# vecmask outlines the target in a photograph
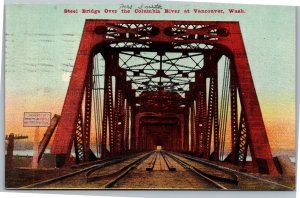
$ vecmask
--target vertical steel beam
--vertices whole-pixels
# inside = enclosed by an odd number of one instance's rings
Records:
[[[245,159],[246,161],[247,153],[247,147],[248,143],[247,138],[247,125],[245,121],[244,113],[243,111],[241,112],[239,128],[238,139],[238,145],[237,143],[238,150],[238,159],[239,161],[244,162]]]
[[[103,151],[105,155],[109,153],[106,152],[107,144],[109,144],[110,152],[113,152],[114,150],[114,136],[113,138],[114,123],[113,114],[114,114],[113,110],[113,105],[112,86],[112,76],[111,76],[107,73],[105,73],[104,82],[104,100],[103,125],[102,144],[102,151]],[[106,136],[109,135],[109,138]],[[108,139],[108,143],[107,140],[107,138]]]
[[[200,89],[198,95],[197,104],[198,108],[197,109],[199,117],[196,119],[200,121],[198,123],[199,143],[199,147],[200,155],[202,155],[208,151],[206,151],[207,147],[207,140],[206,142],[207,136],[207,108],[206,89],[206,79],[202,74],[201,79],[202,80],[199,80],[200,85]]]
[[[115,147],[114,142],[115,144],[114,133],[115,126],[114,123],[115,123],[114,116],[114,108],[113,97],[112,76],[104,76],[107,78],[107,82],[106,86],[107,89],[103,91],[107,91],[107,97],[105,98],[107,101],[107,108],[108,112],[107,113],[108,117],[109,133],[109,143],[110,151],[112,154],[115,150]]]
[[[249,131],[249,144],[252,157],[257,166],[261,169],[268,169],[268,173],[271,175],[278,175],[278,172],[274,163],[263,119],[253,80],[247,58],[246,52],[243,41],[240,28],[238,23],[231,23],[227,25],[228,31],[230,33],[227,40],[222,43],[230,48],[233,57],[232,59],[234,64],[233,65],[236,72],[236,77],[239,90],[240,99],[245,113],[245,120],[247,124]],[[259,163],[262,159],[266,163]]]
[[[213,84],[214,88],[213,105],[213,119],[214,131],[213,129],[214,135],[214,159],[215,161],[219,160],[219,128],[218,111],[218,82],[217,73],[216,75],[213,79],[214,83]]]
[[[84,158],[84,154],[85,155],[83,144],[84,140],[83,139],[83,124],[82,113],[79,113],[78,115],[76,128],[76,132],[74,142],[74,146],[76,158],[76,162],[79,163],[83,161],[84,161],[85,156]]]
[[[196,125],[195,110],[195,104],[193,100],[191,107],[191,113],[190,111],[191,117],[190,115],[191,121],[191,151],[194,153],[196,150]]]
[[[108,83],[108,76],[109,75],[105,74],[104,81],[104,91],[103,114],[102,133],[101,154],[102,158],[106,156],[108,154],[107,147],[108,145],[107,140],[107,136],[109,132],[108,129],[109,129],[108,118]]]
[[[125,94],[124,90],[122,90],[121,95],[121,104],[120,109],[119,120],[121,120],[120,131],[121,131],[120,138],[120,150],[122,154],[125,150],[125,140],[124,136],[125,132],[125,127],[126,117]]]
[[[130,147],[131,152],[132,151],[136,151],[136,113],[135,108],[134,106],[130,107],[132,108],[131,117],[131,132],[130,145],[131,143]]]
[[[179,122],[179,125],[177,131],[177,143],[176,152],[179,152],[181,149],[181,131],[182,125],[185,124],[180,121]]]
[[[238,114],[237,95],[237,88],[235,79],[235,75],[234,70],[230,68],[230,88],[231,114],[231,148],[232,152],[231,157],[231,162],[233,163],[237,163],[238,159],[238,146],[237,148],[238,142]]]
[[[205,158],[209,158],[210,154],[211,142],[212,130],[213,126],[214,112],[215,99],[216,85],[215,78],[210,78],[209,96],[208,102],[207,119],[207,126],[206,131],[207,129],[206,136],[206,149],[204,155]]]
[[[114,142],[115,148],[114,152],[116,153],[120,153],[121,151],[121,141],[122,131],[122,127],[121,125],[123,124],[121,118],[122,94],[122,92],[119,88],[118,90],[119,85],[119,81],[117,80],[116,84],[115,105],[115,116],[114,129],[115,127],[114,134]]]
[[[186,112],[184,116],[184,127],[183,142],[183,150],[184,152],[188,152],[189,150],[189,131],[188,127],[189,123],[189,112]]]
[[[141,139],[140,135],[142,128],[141,124],[140,119],[136,119],[135,124],[135,147],[136,151],[139,151],[140,149],[140,137]]]
[[[205,73],[210,79],[209,91],[208,102],[207,113],[206,126],[205,128],[207,132],[206,133],[206,142],[205,144],[206,148],[204,154],[205,159],[210,157],[211,142],[212,136],[212,134],[214,138],[213,145],[214,150],[213,152],[213,156],[214,160],[219,160],[219,134],[218,113],[218,62],[221,58],[221,54],[219,53],[213,53],[209,54],[204,55]],[[213,128],[213,133],[212,131]]]
[[[125,109],[124,130],[124,148],[125,152],[129,150],[129,116],[131,107],[130,107],[128,103],[128,98],[126,101]]]
[[[90,145],[90,135],[91,121],[92,103],[92,85],[93,81],[92,76],[93,66],[94,65],[90,64],[88,73],[87,75],[85,85],[86,83],[85,94],[85,107],[84,120],[83,135],[83,139],[84,157],[84,161],[89,161]]]
[[[201,123],[200,121],[201,117],[200,119],[201,112],[200,114],[201,108],[201,97],[199,89],[196,94],[196,98],[195,102],[196,100],[195,117],[195,152],[198,156],[200,152],[200,123]]]
[[[117,75],[116,84],[116,89],[115,102],[116,100],[115,107],[115,150],[116,148],[115,152],[118,153],[122,153],[124,150],[124,135],[125,115],[125,106],[124,108],[125,102],[125,93],[124,89],[125,79],[123,76],[126,76],[121,72]]]
[[[143,146],[144,148],[143,142],[144,134],[145,126],[142,125],[144,124],[140,124],[140,130],[138,132],[138,146],[137,144],[138,151],[142,151],[144,149]]]
[[[86,77],[88,73],[89,63],[91,61],[92,51],[93,46],[98,42],[102,41],[100,37],[94,34],[94,28],[95,24],[89,21],[87,21],[84,26],[82,37],[76,59],[74,67],[66,96],[61,115],[61,119],[57,127],[56,133],[51,149],[51,154],[55,155],[56,157],[57,166],[63,166],[69,159],[73,142],[75,136],[78,119],[78,115],[81,107],[85,88]]]

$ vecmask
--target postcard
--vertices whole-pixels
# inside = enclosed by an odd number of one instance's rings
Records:
[[[295,6],[278,6],[180,2],[124,3],[74,4],[5,4],[5,142],[6,148],[5,173],[5,186],[9,189],[147,189],[240,190],[295,190],[296,143],[295,118],[295,34]]]

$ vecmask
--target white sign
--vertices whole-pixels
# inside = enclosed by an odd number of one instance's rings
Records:
[[[49,112],[24,112],[24,116],[23,125],[25,127],[46,127],[50,126],[51,113]]]

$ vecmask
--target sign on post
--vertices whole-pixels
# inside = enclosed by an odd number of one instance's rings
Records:
[[[33,150],[34,150],[32,163],[32,167],[33,169],[37,169],[38,167],[38,154],[39,136],[39,127],[48,127],[50,126],[51,114],[50,112],[24,112],[24,116],[23,125],[25,127],[36,127],[34,141],[34,146]]]
[[[48,127],[50,126],[51,114],[50,112],[24,112],[24,116],[23,125],[25,127]]]

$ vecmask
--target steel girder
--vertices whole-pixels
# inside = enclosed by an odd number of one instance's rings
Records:
[[[81,109],[84,93],[89,93],[89,80],[91,64],[91,59],[97,52],[106,53],[110,58],[110,52],[131,51],[137,52],[142,51],[155,51],[159,53],[164,53],[164,51],[188,53],[191,52],[201,52],[205,54],[217,52],[225,55],[231,59],[232,65],[231,69],[235,72],[236,86],[239,92],[240,102],[244,112],[244,121],[247,127],[247,137],[253,161],[255,165],[262,169],[266,169],[269,174],[274,175],[278,175],[272,156],[268,139],[249,66],[240,28],[238,22],[216,22],[194,21],[139,21],[117,20],[87,20],[85,24],[71,79],[62,112],[60,124],[58,124],[57,131],[54,142],[51,148],[51,153],[56,155],[58,160],[62,165],[67,162],[75,136],[78,119]],[[204,154],[207,158],[209,147],[211,136],[209,131],[214,125],[214,150],[218,153],[218,139],[217,94],[216,90],[217,84],[216,76],[206,76],[211,79],[210,86],[210,96],[208,101],[206,134],[200,134],[199,139],[201,143],[201,136],[205,136]],[[114,150],[115,146],[114,131],[115,129],[113,121],[114,117],[114,111],[111,86],[111,76],[116,74],[106,74],[104,115],[107,122],[103,121],[103,131],[107,131],[108,127],[104,130],[105,125],[109,124],[109,135],[110,149]],[[85,106],[84,131],[89,131],[86,127],[90,128],[89,123],[89,103]],[[183,150],[187,150],[186,133],[183,133],[185,137],[182,144]],[[137,145],[132,139],[132,148]],[[214,158],[217,159],[218,154],[214,153]],[[105,137],[101,140],[106,142]],[[138,134],[132,134],[133,137]],[[109,57],[106,61],[110,61]]]

